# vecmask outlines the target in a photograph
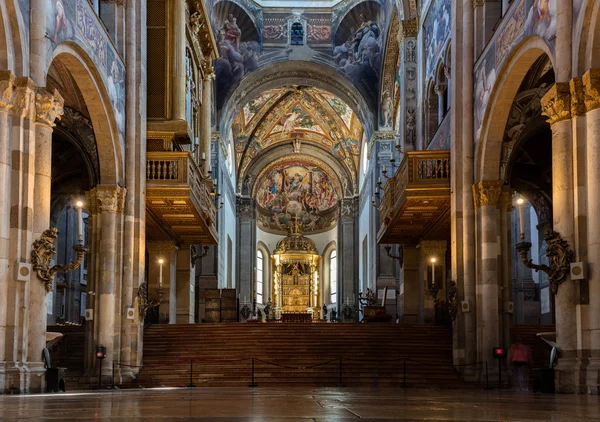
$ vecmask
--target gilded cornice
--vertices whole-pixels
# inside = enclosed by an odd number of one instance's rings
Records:
[[[209,13],[206,9],[204,1],[200,0],[191,2],[190,13],[190,25],[192,32],[199,43],[202,51],[208,61],[212,61],[218,57],[218,53],[216,41],[213,34],[210,22]]]
[[[564,83],[556,82],[541,99],[542,114],[549,117],[548,122],[552,125],[558,122],[572,118],[571,117],[571,95],[569,85],[568,83]]]
[[[586,113],[585,100],[585,95],[583,82],[583,78],[575,78],[570,81],[571,105],[571,115],[574,117],[583,115]]]
[[[493,181],[482,181],[472,186],[474,203],[476,209],[485,206],[492,205],[497,206],[502,192],[503,181],[499,180]]]
[[[589,69],[583,76],[582,81],[583,79],[584,92],[585,106],[587,111],[591,111],[600,107],[600,69]]]
[[[36,123],[42,124],[51,127],[55,127],[55,120],[60,118],[64,112],[63,108],[64,106],[64,100],[57,90],[51,91],[46,88],[39,88],[36,93],[35,99],[36,113]]]
[[[8,113],[13,109],[15,100],[16,88],[16,78],[14,74],[10,71],[0,71],[0,112]]]
[[[405,38],[412,38],[417,37],[418,33],[419,26],[417,16],[416,18],[403,20],[400,23],[400,28],[398,34],[398,40],[400,45]]]

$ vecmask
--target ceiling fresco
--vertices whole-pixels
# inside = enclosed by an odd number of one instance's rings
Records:
[[[290,145],[286,152],[292,155],[302,153],[302,144],[318,145],[325,154],[330,154],[353,176],[350,185],[356,190],[356,181],[357,169],[359,165],[361,140],[363,136],[363,128],[357,116],[347,104],[331,93],[312,87],[287,86],[282,88],[266,91],[246,104],[235,119],[233,126],[233,132],[238,173],[239,189],[244,181],[248,168],[256,157],[264,150],[285,144]]]
[[[257,221],[260,228],[269,232],[285,234],[292,217],[298,216],[304,225],[304,233],[315,233],[325,231],[334,227],[337,223],[338,209],[337,205],[341,194],[340,182],[333,170],[322,161],[313,157],[305,156],[288,156],[280,159],[265,168],[258,176],[253,192],[257,205]]]

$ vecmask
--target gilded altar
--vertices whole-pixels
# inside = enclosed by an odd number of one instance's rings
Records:
[[[288,236],[280,240],[271,258],[273,267],[273,288],[276,317],[279,318],[282,314],[301,313],[309,313],[316,319],[320,308],[319,287],[319,263],[321,258],[312,240],[304,236],[302,232],[302,225],[295,216],[288,229]]]

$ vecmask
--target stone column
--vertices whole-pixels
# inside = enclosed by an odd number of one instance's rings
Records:
[[[600,211],[600,155],[600,94],[600,69],[590,69],[584,74],[583,79],[585,94],[585,99],[587,130],[587,163],[586,167],[587,173],[587,192],[588,210],[592,210],[587,214],[587,240],[589,297],[590,364],[588,368],[587,381],[587,392],[593,394],[599,394],[598,387],[600,383]],[[559,294],[561,294],[565,283],[560,287]],[[556,305],[558,313],[558,296]]]
[[[548,116],[552,131],[552,150],[553,228],[572,248],[574,243],[573,161],[572,129],[570,108],[571,102],[569,83],[556,83],[541,100],[543,113]],[[561,350],[561,357],[556,367],[556,386],[558,392],[576,392],[579,381],[575,379],[575,369],[577,358],[577,320],[575,308],[577,300],[576,286],[568,275],[557,292],[555,300],[555,309],[557,342]],[[591,219],[588,226],[592,227]]]
[[[346,298],[358,297],[358,261],[357,250],[358,252],[356,211],[357,207],[355,198],[341,199],[340,218],[338,225],[338,278],[339,282],[338,305],[345,303]],[[341,307],[338,311],[338,315],[341,315]]]
[[[246,197],[238,198],[237,209],[237,254],[236,259],[237,279],[239,280],[238,293],[240,298],[248,297],[253,299],[254,274],[254,270],[256,258],[256,232],[255,205],[253,199]],[[266,259],[264,263],[269,262]]]
[[[497,360],[492,358],[492,349],[500,344],[499,315],[498,303],[499,299],[499,251],[498,238],[500,234],[497,208],[501,193],[503,182],[498,180],[496,181],[483,181],[473,186],[473,192],[475,207],[480,209],[480,217],[481,267],[480,278],[477,284],[477,313],[478,323],[477,334],[479,349],[479,360],[488,362],[488,368],[494,373],[493,368],[497,367]]]
[[[512,312],[509,313],[508,304],[513,301],[512,296],[512,253],[515,249],[514,244],[518,241],[512,235],[511,231],[512,227],[511,222],[512,208],[512,192],[506,185],[502,190],[499,204],[500,234],[501,238],[500,243],[499,257],[500,277],[500,293],[501,333],[501,341],[500,345],[507,347],[511,344],[510,333],[510,329],[513,323]]]
[[[9,71],[0,71],[0,197],[6,199],[0,202],[0,344],[0,392],[5,392],[5,378],[4,380],[6,355],[5,343],[6,335],[8,296],[8,285],[13,282],[10,272],[10,217],[11,203],[9,199],[11,195],[11,153],[10,136],[11,114],[13,110],[16,92],[15,75]]]
[[[186,24],[187,20],[186,7],[186,0],[174,0],[171,2],[172,6],[173,19],[170,21],[173,29],[173,48],[171,57],[172,61],[172,120],[186,120],[186,45],[187,41],[186,32]]]
[[[202,97],[200,125],[200,144],[201,156],[204,161],[202,170],[205,177],[209,177],[211,170],[211,142],[212,137],[211,128],[212,98],[212,94],[214,74],[213,72],[212,65],[207,61],[204,67],[204,77],[202,81],[203,86],[202,93]]]
[[[181,324],[194,323],[195,313],[195,284],[194,269],[191,265],[190,247],[186,247],[177,250],[177,269],[176,292],[176,323]]]
[[[442,122],[445,114],[446,109],[446,105],[445,101],[444,94],[447,88],[447,86],[442,84],[438,84],[435,88],[435,91],[438,97],[438,124],[439,126]]]
[[[55,125],[54,121],[62,115],[63,111],[64,100],[56,90],[53,92],[41,87],[36,94],[35,147],[35,175],[33,205],[33,222],[32,227],[34,239],[39,239],[42,233],[50,227],[51,176],[52,158],[52,132]],[[42,352],[46,344],[45,338],[47,317],[47,293],[44,283],[39,280],[36,273],[32,273],[29,289],[28,340],[27,353],[29,384],[29,392],[43,391],[44,381],[43,376],[45,371]]]
[[[98,250],[97,261],[96,300],[95,323],[96,331],[94,346],[106,346],[106,358],[103,364],[103,377],[112,375],[112,362],[119,359],[118,340],[120,333],[119,322],[116,317],[119,312],[120,273],[118,254],[119,249],[118,238],[118,231],[123,212],[126,190],[116,185],[106,185],[100,184],[90,191],[90,200],[94,202],[97,214],[96,221],[99,225],[99,234],[96,246]]]
[[[162,280],[163,298],[159,308],[159,322],[164,323],[175,324],[177,319],[176,304],[177,293],[176,278],[177,247],[173,241],[170,240],[166,241],[148,241],[146,246],[149,257],[148,288],[149,296],[153,297],[158,294],[158,290],[160,287],[160,265],[159,260],[163,259],[162,268]]]
[[[402,323],[418,323],[419,303],[419,251],[417,248],[404,246],[403,282],[401,284],[399,299],[401,303],[400,307],[402,312],[400,314]]]

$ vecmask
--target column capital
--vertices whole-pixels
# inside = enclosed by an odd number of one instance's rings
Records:
[[[472,186],[474,202],[475,208],[479,208],[485,206],[491,205],[495,206],[498,204],[502,190],[503,184],[503,180],[495,180],[493,181],[482,181]]]
[[[51,91],[46,88],[39,88],[36,93],[35,98],[35,111],[36,123],[39,124],[45,125],[51,128],[55,126],[55,120],[63,115],[64,100],[57,90]]]
[[[400,20],[400,26],[398,36],[398,41],[400,45],[405,38],[413,38],[417,37],[418,33],[419,25],[417,16],[412,19]]]
[[[578,77],[572,79],[569,84],[571,97],[571,115],[574,117],[583,115],[586,113],[585,96],[585,92],[584,88],[583,79]]]
[[[506,211],[509,213],[512,211],[513,207],[513,203],[512,199],[514,192],[514,190],[507,186],[503,186],[501,190],[501,194],[499,200],[499,205],[501,209]]]
[[[582,78],[586,111],[590,111],[595,109],[600,108],[600,69],[590,69],[586,72],[585,72]]]
[[[0,112],[8,113],[12,110],[15,104],[16,88],[16,76],[10,71],[0,71]]]
[[[474,0],[473,3],[473,9],[475,9],[479,7],[483,7],[485,5],[486,1],[487,0]]]
[[[88,202],[90,205],[91,212],[95,214],[110,213],[123,213],[125,199],[126,193],[126,189],[115,185],[98,185],[88,192]]]
[[[571,118],[571,96],[569,83],[556,82],[541,99],[542,113],[550,119],[546,120],[552,125],[561,121],[566,120]]]
[[[33,80],[26,77],[16,78],[16,94],[13,112],[18,116],[25,119],[34,120],[35,112],[35,102],[36,86]]]

